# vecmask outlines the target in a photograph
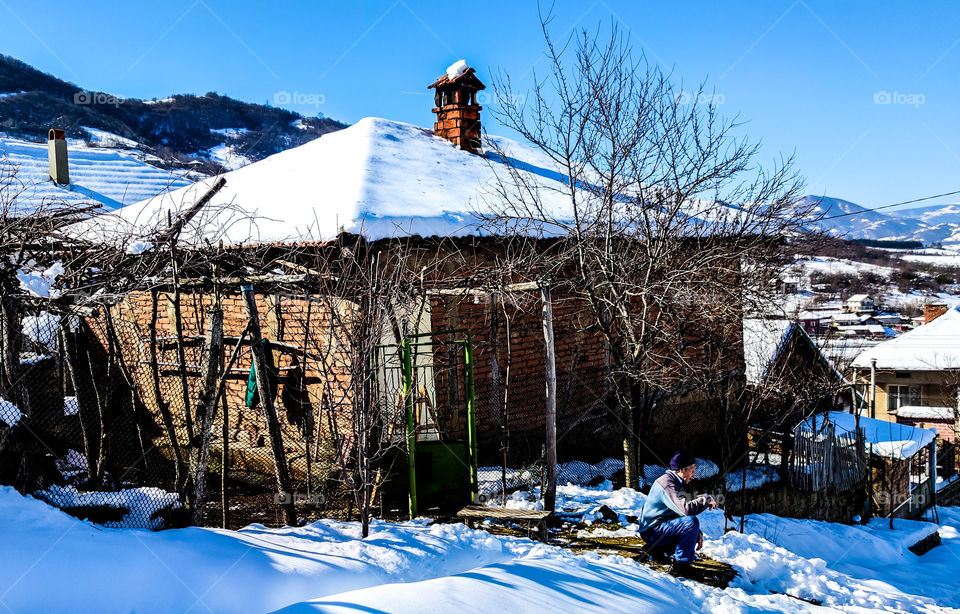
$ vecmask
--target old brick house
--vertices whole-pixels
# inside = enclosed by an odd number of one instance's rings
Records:
[[[349,236],[373,243],[401,239],[428,251],[455,248],[480,261],[503,249],[498,238],[481,236],[482,208],[494,197],[501,156],[486,155],[480,137],[476,91],[484,87],[470,67],[455,65],[430,87],[437,90],[434,131],[375,117],[224,175],[227,183],[184,225],[182,243],[200,249],[221,243],[241,261],[244,253],[257,253],[257,262],[268,262],[271,249],[279,255],[273,265],[279,274],[292,275],[309,271],[310,258]],[[524,291],[493,297],[479,288],[465,294],[453,292],[430,294],[425,313],[409,325],[428,336],[449,330],[470,330],[475,350],[474,370],[481,463],[498,463],[504,427],[509,431],[513,453],[523,449],[528,460],[538,459],[543,445],[544,349],[538,292]],[[594,461],[622,455],[620,424],[608,408],[608,360],[602,342],[584,315],[584,306],[561,292],[555,298],[556,360],[558,375],[558,436],[561,459]],[[313,415],[280,414],[291,470],[296,477],[328,453],[329,426],[318,412],[329,400],[318,361],[310,358],[336,338],[321,304],[305,288],[292,292],[282,285],[257,287],[257,304],[284,388],[283,375],[300,369]],[[214,302],[209,287],[182,288],[179,305],[184,333],[192,339],[182,366],[176,355],[174,300],[170,287],[158,285],[156,290],[132,293],[114,307],[113,320],[128,330],[125,354],[140,379],[141,398],[155,418],[161,402],[184,405],[181,371],[189,376],[188,395],[196,394],[204,314]],[[708,457],[716,447],[716,405],[707,393],[680,386],[651,426],[650,447],[662,458],[682,446]],[[91,221],[84,230],[104,237],[149,236],[153,230],[194,207],[215,183],[212,178]],[[231,450],[252,472],[263,459],[265,424],[244,402],[251,359],[241,353],[227,384],[227,424],[214,427],[214,449],[222,432],[231,439]],[[546,156],[508,139],[493,137],[499,150],[522,163],[518,171],[537,184],[556,188],[563,180]],[[222,289],[227,341],[240,337],[247,320],[236,287]],[[730,354],[729,372],[737,372],[742,358],[739,322],[721,335]],[[158,391],[150,384],[152,335],[158,339],[161,385]],[[560,190],[544,190],[557,208],[567,204]],[[511,387],[506,406],[497,401],[506,385]]]

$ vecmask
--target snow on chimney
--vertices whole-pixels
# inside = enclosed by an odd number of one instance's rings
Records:
[[[942,315],[949,309],[946,303],[938,301],[934,301],[924,305],[924,322],[925,324],[930,322]]]
[[[465,60],[460,60],[447,68],[446,73],[427,88],[435,90],[435,107],[432,111],[437,115],[433,133],[450,141],[462,150],[477,154],[481,152],[481,131],[480,112],[482,107],[477,104],[476,92],[485,89],[485,85],[476,77],[474,69],[468,66]]]
[[[67,143],[64,130],[58,129],[49,129],[48,137],[49,176],[58,184],[65,185],[69,184],[68,160],[67,149]]]

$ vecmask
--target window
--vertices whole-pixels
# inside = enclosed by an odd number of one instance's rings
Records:
[[[900,385],[890,385],[887,388],[888,412],[893,412],[903,406],[910,405],[921,405],[921,394],[919,385],[910,386]]]

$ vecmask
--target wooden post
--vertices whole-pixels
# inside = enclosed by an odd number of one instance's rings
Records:
[[[545,345],[545,365],[546,387],[545,422],[545,441],[546,487],[544,495],[544,511],[555,512],[556,486],[557,477],[556,472],[557,461],[556,446],[556,384],[555,351],[551,294],[549,285],[545,283],[540,285],[542,302],[542,322]]]
[[[201,370],[202,391],[197,406],[197,418],[200,429],[197,449],[191,457],[194,486],[192,520],[195,527],[200,524],[211,435],[217,402],[220,364],[223,357],[223,313],[221,309],[215,308],[208,313]]]
[[[305,441],[305,452],[307,468],[307,485],[306,485],[308,501],[312,501],[312,446],[313,408],[311,403],[309,416],[305,415],[303,425]],[[303,338],[301,357],[301,367],[304,379],[303,386],[309,398],[309,393],[306,382],[307,372],[307,349],[309,337],[312,303],[308,294],[304,297],[307,304],[306,318],[304,323]]]
[[[297,525],[291,485],[282,438],[282,434],[276,410],[270,393],[272,386],[265,362],[264,343],[262,339],[255,294],[252,286],[246,285],[241,287],[248,318],[249,331],[251,339],[251,352],[257,386],[268,429],[270,443],[274,459],[277,484],[279,493],[284,499],[285,522],[291,526]]]
[[[488,296],[488,303],[490,323],[489,328],[489,340],[491,360],[491,398],[493,406],[493,411],[496,416],[500,429],[500,440],[501,452],[504,456],[501,468],[501,505],[506,507],[507,487],[507,472],[505,452],[506,440],[506,427],[504,411],[501,394],[500,371],[498,356],[499,324],[498,294],[491,292]]]

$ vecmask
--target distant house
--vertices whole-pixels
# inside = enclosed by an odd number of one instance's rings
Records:
[[[897,422],[898,412],[903,406],[936,408],[957,406],[957,395],[960,384],[960,310],[950,309],[932,321],[860,353],[851,364],[854,371],[854,380],[860,385],[867,388],[867,398],[875,398],[875,404],[870,413],[874,418]],[[876,385],[869,388],[872,380]]]
[[[891,328],[900,332],[906,331],[908,327],[905,327],[905,319],[898,314],[880,314],[872,317],[879,324],[885,327]]]
[[[837,313],[831,317],[832,323],[836,326],[855,326],[860,324],[860,317],[855,313]]]
[[[955,473],[957,465],[957,409],[960,398],[960,312],[955,308],[944,312],[934,311],[929,314],[935,319],[862,352],[852,361],[853,378],[866,399],[864,414],[880,420],[911,426],[935,429],[939,436],[937,462],[941,477]]]
[[[871,312],[875,311],[876,307],[875,301],[867,294],[855,294],[846,299],[844,304],[846,312],[855,314],[862,313]]]
[[[808,335],[816,337],[823,334],[825,327],[824,323],[825,319],[822,315],[811,311],[802,311],[797,316],[796,321]],[[828,323],[830,321],[826,319]]]
[[[881,339],[887,336],[884,327],[878,324],[867,324],[865,325],[845,325],[836,327],[838,335],[845,336],[849,336],[867,338]]]
[[[800,290],[800,279],[795,277],[785,277],[780,280],[780,289],[782,294],[789,295],[797,294]]]

